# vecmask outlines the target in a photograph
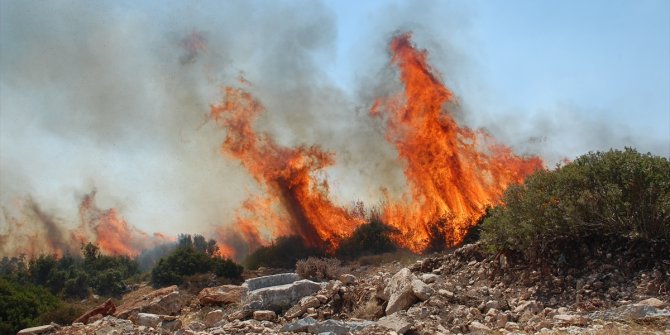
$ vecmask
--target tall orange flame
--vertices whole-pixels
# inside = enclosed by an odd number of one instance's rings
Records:
[[[469,227],[484,213],[486,207],[498,203],[502,193],[509,184],[522,182],[525,177],[544,165],[539,157],[522,158],[514,155],[510,148],[496,143],[493,138],[482,131],[474,131],[465,127],[460,127],[444,105],[455,102],[454,95],[441,82],[436,72],[427,64],[427,53],[412,46],[410,33],[394,36],[390,46],[393,64],[399,68],[401,79],[404,85],[404,92],[397,96],[377,101],[371,110],[371,115],[384,119],[386,127],[386,138],[396,149],[401,159],[405,162],[404,173],[411,188],[411,201],[409,205],[389,203],[383,211],[383,220],[401,231],[401,237],[397,240],[413,251],[420,251],[427,247],[431,239],[442,238],[451,245],[460,243]]]
[[[328,183],[324,180],[318,180],[316,174],[334,163],[333,155],[315,146],[290,148],[281,146],[266,134],[256,134],[253,129],[253,121],[266,110],[250,93],[240,88],[225,87],[223,100],[220,104],[211,106],[211,117],[227,130],[227,135],[222,147],[223,153],[240,161],[255,180],[265,187],[265,196],[254,197],[244,202],[242,209],[237,216],[235,226],[249,244],[256,246],[267,243],[270,237],[297,234],[311,247],[323,246],[332,247],[343,237],[347,236],[362,220],[350,217],[346,210],[333,204],[328,197]],[[221,231],[221,235],[225,235],[227,231]]]

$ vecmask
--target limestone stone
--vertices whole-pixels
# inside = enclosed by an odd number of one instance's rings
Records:
[[[400,313],[394,313],[394,314],[380,318],[377,322],[378,325],[382,326],[394,331],[399,334],[403,334],[409,330],[413,326],[406,316],[400,315]]]
[[[274,311],[268,310],[260,310],[258,311],[254,311],[253,314],[253,318],[254,320],[263,321],[274,321],[277,317],[276,313]]]
[[[224,313],[221,309],[217,309],[217,310],[210,311],[210,312],[206,314],[203,321],[207,327],[211,327],[213,326],[224,319]]]
[[[413,291],[412,285],[412,281],[416,279],[415,277],[408,268],[404,268],[394,274],[385,290],[385,295],[389,296],[388,303],[385,312],[387,316],[401,310],[405,310],[415,303],[418,299]]]
[[[233,285],[221,285],[223,286],[205,288],[199,292],[198,297],[198,302],[202,305],[214,305],[218,306],[228,304],[236,303],[240,303],[242,297],[246,290],[246,288],[241,286]]]
[[[57,328],[53,325],[43,325],[41,326],[33,327],[24,329],[19,331],[16,335],[23,335],[42,334],[52,332]]]
[[[154,314],[150,313],[138,313],[137,316],[137,325],[156,328],[157,327],[161,320],[159,315]]]

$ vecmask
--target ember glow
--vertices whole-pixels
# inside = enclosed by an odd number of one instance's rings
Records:
[[[445,104],[455,102],[452,93],[442,84],[434,70],[428,65],[426,52],[413,48],[409,33],[394,37],[391,43],[392,64],[398,67],[405,90],[396,96],[378,100],[370,111],[371,115],[384,121],[387,139],[397,150],[399,157],[405,164],[404,172],[411,188],[404,202],[386,202],[382,212],[383,221],[401,231],[395,238],[399,244],[416,252],[423,251],[433,239],[443,239],[448,246],[460,243],[468,229],[484,212],[486,207],[498,202],[503,191],[509,184],[522,182],[525,176],[542,167],[542,162],[538,157],[522,158],[514,155],[508,147],[496,143],[492,137],[483,132],[460,127],[445,108]],[[236,220],[236,230],[249,245],[265,244],[273,237],[297,234],[310,246],[325,246],[332,251],[341,239],[351,234],[364,220],[329,200],[327,180],[317,178],[323,169],[335,163],[335,156],[315,146],[290,148],[279,146],[269,135],[256,133],[253,129],[253,121],[266,110],[247,90],[226,86],[222,102],[211,107],[210,117],[228,132],[221,149],[224,154],[240,161],[243,166],[263,188],[264,194],[247,200],[239,211]],[[224,243],[226,232],[222,231]]]

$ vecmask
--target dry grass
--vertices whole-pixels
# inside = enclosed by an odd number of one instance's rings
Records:
[[[296,273],[302,278],[320,281],[335,279],[338,279],[339,277],[344,271],[341,264],[341,261],[336,259],[309,257],[308,259],[296,261]]]

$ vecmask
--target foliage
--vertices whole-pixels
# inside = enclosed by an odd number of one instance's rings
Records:
[[[23,257],[4,257],[0,263],[0,274],[7,279],[19,282],[25,281],[48,289],[52,294],[67,298],[85,298],[91,291],[99,295],[112,296],[118,296],[124,292],[126,287],[124,281],[128,278],[139,273],[137,262],[125,256],[110,256],[101,254],[98,246],[91,242],[81,247],[82,256],[66,254],[59,258],[54,255],[43,255],[32,259],[26,264]]]
[[[37,325],[37,319],[40,314],[58,307],[58,299],[45,289],[41,287],[30,284],[22,284],[0,277],[0,334],[13,334],[24,328]]]
[[[337,259],[310,257],[305,260],[300,260],[296,262],[296,273],[305,279],[308,279],[320,281],[336,279],[342,274],[341,261]]]
[[[167,257],[160,259],[158,263],[151,272],[151,281],[154,286],[158,287],[176,284],[181,284],[184,276],[189,276],[200,273],[214,272],[216,275],[231,278],[238,278],[242,273],[243,268],[232,261],[232,260],[216,256],[217,249],[215,240],[204,241],[203,237],[197,234],[194,239],[189,235],[180,235],[177,248]]]
[[[486,246],[493,251],[519,254],[532,261],[541,261],[541,255],[548,255],[552,259],[578,260],[584,248],[612,248],[623,245],[633,247],[667,259],[670,239],[670,163],[667,158],[640,153],[627,147],[624,151],[614,150],[583,155],[571,163],[558,167],[552,171],[539,171],[527,178],[523,185],[511,186],[504,194],[503,205],[493,208],[483,224],[481,235]]]
[[[256,269],[260,267],[283,268],[288,269],[293,268],[298,260],[313,256],[322,256],[326,254],[322,249],[308,247],[299,236],[286,236],[279,238],[270,245],[259,248],[248,256],[245,260],[245,266],[250,269]]]
[[[373,215],[369,222],[360,226],[353,232],[351,236],[343,240],[335,253],[338,258],[345,259],[354,259],[362,256],[371,255],[376,255],[394,251],[398,248],[391,239],[391,235],[395,233],[395,229],[383,223],[378,215]]]

